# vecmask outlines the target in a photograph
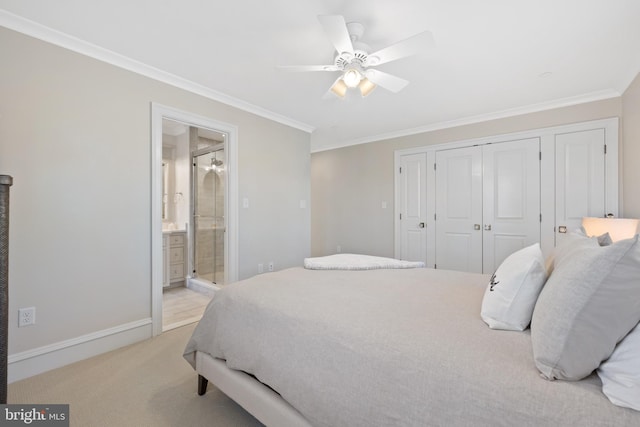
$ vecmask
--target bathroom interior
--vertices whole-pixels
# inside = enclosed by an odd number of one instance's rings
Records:
[[[163,250],[163,331],[198,321],[216,289],[225,284],[225,230],[226,154],[226,134],[215,130],[199,128],[173,120],[163,119],[162,154],[163,191],[162,204]]]

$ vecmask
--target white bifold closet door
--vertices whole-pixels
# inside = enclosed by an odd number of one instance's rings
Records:
[[[524,247],[540,241],[540,138],[529,139],[440,151],[436,152],[436,268],[484,273],[492,273],[508,255]]]
[[[436,157],[436,267],[442,269],[476,272],[482,272],[482,199],[483,195],[482,184],[482,151],[480,147],[476,146],[449,150],[437,151]]]
[[[506,257],[516,251],[540,241],[541,232],[540,223],[540,146],[538,138],[483,146],[483,220],[483,273],[493,273]]]

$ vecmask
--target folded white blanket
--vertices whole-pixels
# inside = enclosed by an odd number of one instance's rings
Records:
[[[390,258],[356,254],[337,254],[329,256],[308,258],[304,258],[304,266],[306,269],[323,270],[361,270],[384,269],[421,268],[425,267],[424,262],[412,262]]]

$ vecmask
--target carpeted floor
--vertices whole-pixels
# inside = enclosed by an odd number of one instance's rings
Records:
[[[70,425],[80,427],[159,426],[212,426],[216,427],[237,426],[262,426],[259,422],[211,384],[204,396],[197,396],[197,374],[182,357],[183,350],[195,326],[192,324],[168,331],[157,337],[8,385],[8,403],[32,403],[45,404],[64,403],[70,405]]]

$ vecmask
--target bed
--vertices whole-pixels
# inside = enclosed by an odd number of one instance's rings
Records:
[[[600,378],[594,373],[579,381],[550,381],[542,379],[534,361],[530,331],[491,330],[480,316],[481,304],[492,276],[424,268],[359,270],[313,270],[300,267],[256,276],[225,287],[215,295],[187,345],[184,356],[199,374],[199,394],[203,394],[209,380],[265,424],[272,426],[551,426],[640,426],[640,412],[612,404],[603,393]]]

